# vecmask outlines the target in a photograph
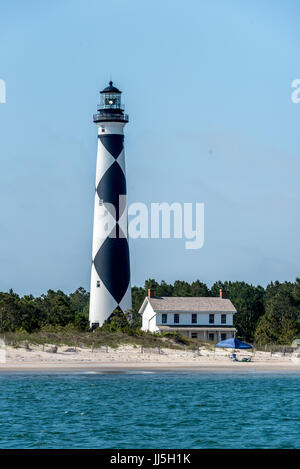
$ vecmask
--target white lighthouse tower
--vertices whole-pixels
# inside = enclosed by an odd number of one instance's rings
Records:
[[[125,165],[124,140],[123,130],[128,120],[128,116],[124,112],[121,102],[121,91],[110,81],[109,86],[100,92],[101,100],[97,113],[92,117],[98,128],[98,142],[94,212],[92,259],[89,318],[91,327],[102,326],[105,320],[109,318],[114,310],[118,308],[125,313],[131,306],[130,265],[127,226],[126,178]]]

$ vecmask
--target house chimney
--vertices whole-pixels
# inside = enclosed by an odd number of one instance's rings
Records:
[[[226,298],[226,294],[225,290],[221,288],[220,291],[220,298],[225,299]]]
[[[154,296],[154,289],[153,288],[149,288],[148,291],[148,297],[153,298]]]

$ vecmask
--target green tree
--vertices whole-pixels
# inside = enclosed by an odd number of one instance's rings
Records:
[[[37,330],[39,330],[43,322],[43,314],[41,310],[36,303],[35,298],[31,295],[27,295],[20,299],[19,303],[20,307],[20,327],[26,331],[26,332],[31,333]]]
[[[137,314],[145,298],[146,294],[145,288],[141,287],[134,287],[136,286],[132,287],[132,310]]]
[[[298,280],[296,283],[286,282],[280,284],[279,282],[271,283],[267,288],[267,297],[265,310],[265,314],[259,321],[255,334],[255,341],[260,344],[266,344],[270,343],[279,344],[288,344],[300,334],[300,309],[296,294],[295,296],[295,285],[297,291]]]
[[[76,314],[78,313],[82,313],[88,316],[89,310],[89,301],[90,295],[83,287],[79,287],[77,290],[69,295],[70,299],[70,308],[76,312]]]
[[[75,320],[75,310],[71,305],[71,301],[69,297],[60,290],[56,291],[48,290],[47,295],[43,295],[39,298],[36,299],[36,304],[40,309],[42,313],[44,325],[54,325],[64,326]]]
[[[163,280],[162,280],[160,284],[153,279],[149,279],[145,281],[145,286],[144,288],[146,296],[148,293],[148,288],[153,288],[155,292],[155,296],[159,297],[164,296],[172,296],[173,294],[173,286],[168,284]]]
[[[206,284],[198,280],[195,280],[191,285],[191,296],[198,297],[210,297],[211,295],[211,293]]]
[[[79,312],[77,313],[75,313],[74,324],[74,325],[78,330],[83,331],[88,331],[89,329],[89,321],[88,317],[85,313]]]
[[[132,329],[140,329],[142,325],[142,316],[137,312],[132,309],[131,310],[127,310],[125,314],[127,320],[129,324]]]
[[[237,282],[226,281],[224,282],[218,281],[212,286],[211,290],[212,296],[219,296],[219,291],[221,287],[224,291],[225,289],[226,297],[230,299],[238,312],[234,316],[234,325],[236,328],[238,337],[251,342],[253,341],[256,327],[260,318],[264,313],[264,289],[260,286],[255,287],[244,282],[235,281]]]
[[[294,302],[296,306],[300,306],[300,278],[296,278],[296,280],[293,286],[292,291],[292,295]]]
[[[130,331],[130,325],[125,314],[122,312],[120,308],[116,308],[110,316],[103,324],[101,328],[101,330],[111,332],[121,331],[126,332]]]
[[[7,293],[0,293],[0,326],[1,332],[11,331],[15,331],[17,329],[21,327],[21,314],[20,299],[18,295],[11,290]]]
[[[193,296],[192,294],[192,290],[191,286],[188,282],[177,280],[174,283],[173,296],[189,297]]]

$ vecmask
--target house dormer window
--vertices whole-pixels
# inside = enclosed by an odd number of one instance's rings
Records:
[[[192,324],[196,324],[197,322],[197,314],[194,314],[193,312],[192,317]]]
[[[215,320],[215,315],[213,314],[209,314],[209,324],[214,324]]]
[[[175,313],[174,316],[174,323],[177,324],[179,323],[179,314]]]
[[[162,314],[162,324],[166,324],[167,322],[167,314],[163,313],[165,314]]]

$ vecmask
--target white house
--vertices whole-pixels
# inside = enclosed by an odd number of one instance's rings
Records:
[[[225,292],[220,289],[220,297],[155,297],[153,289],[149,289],[148,294],[143,303],[139,311],[142,316],[142,330],[153,332],[178,332],[186,337],[195,338],[217,342],[218,341],[234,337],[236,330],[233,326],[233,315],[237,312],[230,300],[225,298]]]

